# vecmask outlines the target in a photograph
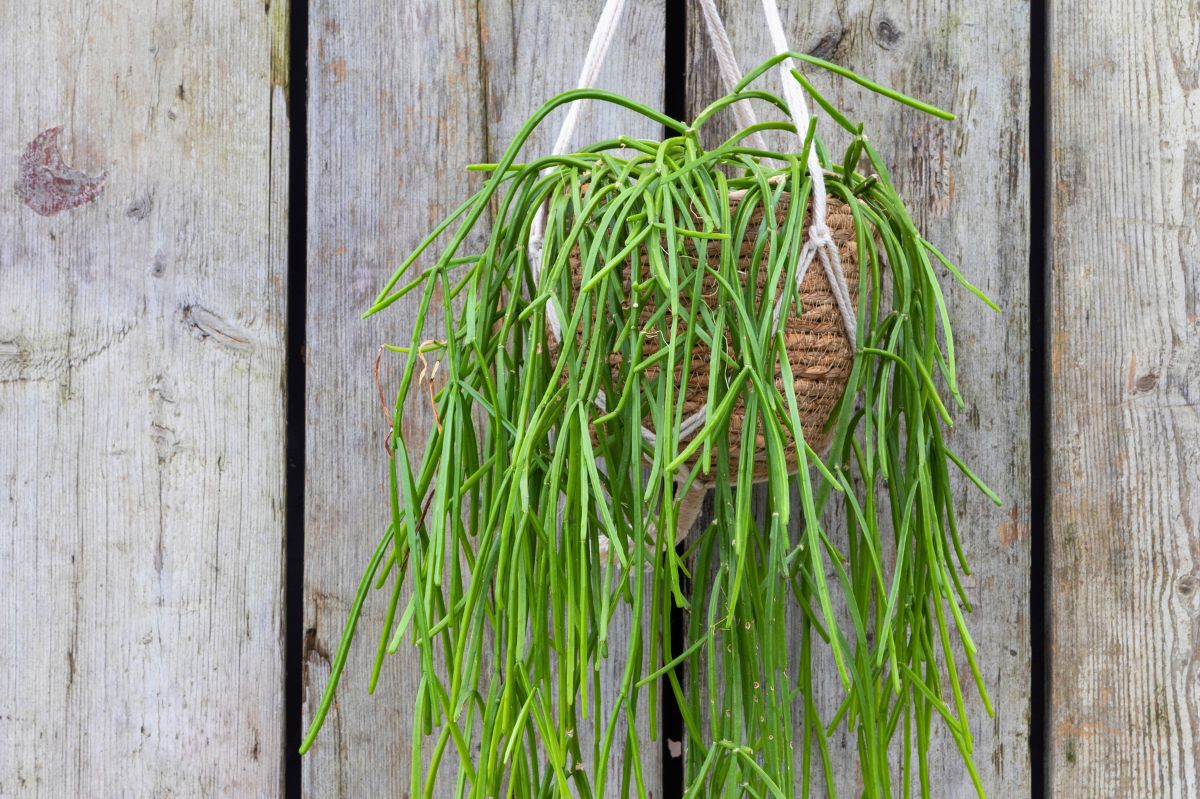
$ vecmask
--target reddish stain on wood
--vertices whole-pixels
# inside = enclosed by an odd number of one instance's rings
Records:
[[[1030,535],[1028,526],[1018,515],[1017,507],[1012,507],[1009,513],[1010,519],[998,527],[998,536],[1000,544],[1004,546],[1010,546],[1019,541],[1025,540]]]
[[[58,144],[58,136],[63,127],[59,126],[44,130],[28,145],[21,158],[19,177],[15,187],[16,194],[32,209],[42,216],[51,216],[92,201],[103,193],[107,172],[93,177],[71,168],[63,160]]]

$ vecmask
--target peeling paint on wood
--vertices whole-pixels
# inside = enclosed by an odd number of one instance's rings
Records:
[[[89,2],[49,0],[37,3],[0,3],[0,47],[5,63],[0,102],[0,343],[0,729],[0,797],[272,797],[282,795],[282,557],[285,450],[283,395],[285,262],[285,213],[268,210],[271,182],[285,179],[286,160],[270,149],[286,132],[286,114],[270,115],[271,30],[262,9],[209,3]],[[32,192],[11,190],[28,147]]]
[[[63,126],[56,126],[43,131],[29,143],[21,157],[19,177],[15,185],[15,191],[25,204],[40,215],[51,216],[93,201],[103,193],[107,172],[92,177],[65,164],[59,149],[58,138]]]

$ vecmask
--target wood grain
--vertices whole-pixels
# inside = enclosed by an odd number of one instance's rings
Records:
[[[990,798],[1026,797],[1030,790],[1028,739],[1030,658],[1028,604],[1029,568],[1028,287],[1027,283],[1029,182],[1027,165],[1028,5],[961,0],[947,4],[846,2],[796,4],[782,10],[792,49],[810,52],[959,114],[952,124],[928,118],[810,67],[805,74],[852,119],[863,121],[924,233],[963,268],[968,277],[1003,306],[1003,315],[992,314],[943,275],[955,335],[965,409],[957,413],[952,445],[1007,502],[999,511],[960,479],[958,510],[966,551],[975,573],[966,586],[978,608],[969,621],[997,715],[988,719],[972,689],[968,696],[977,762]],[[759,0],[726,0],[720,4],[741,66],[748,70],[771,55]],[[693,112],[723,93],[698,7],[689,16],[689,105]],[[932,760],[936,796],[963,797],[975,794],[949,735],[938,736]],[[856,796],[860,789],[853,739],[841,732],[831,739],[840,795]],[[836,154],[845,143],[827,117],[817,127]],[[836,681],[831,660],[823,683],[832,696]],[[731,113],[723,132],[733,132]]]
[[[486,143],[476,85],[479,79],[479,35],[475,11],[461,2],[448,14],[435,3],[315,2],[311,7],[309,38],[309,203],[306,427],[307,431],[304,686],[306,725],[321,696],[359,578],[388,522],[385,439],[391,422],[380,406],[373,370],[380,344],[407,342],[414,305],[399,302],[391,313],[361,322],[359,317],[402,256],[468,193],[462,164],[482,158]],[[387,602],[377,593],[367,605],[335,705],[313,750],[303,760],[303,790],[308,797],[404,796],[408,789],[412,715],[420,672],[419,658],[407,647],[387,662],[374,697],[365,691]],[[380,384],[390,404],[400,359],[390,355],[381,360]]]
[[[465,164],[497,159],[523,120],[554,94],[572,87],[592,30],[586,21],[599,15],[601,0],[590,0],[567,9],[548,0],[418,3],[387,6],[357,0],[313,3],[310,43],[308,419],[305,623],[305,719],[316,706],[360,575],[387,521],[385,436],[389,422],[380,409],[372,366],[380,343],[407,341],[417,304],[403,300],[378,317],[362,323],[357,318],[398,262],[438,220],[480,184],[481,177],[465,172]],[[409,785],[411,715],[421,668],[414,651],[390,657],[374,698],[364,690],[386,604],[379,599],[368,605],[336,705],[317,744],[304,761],[305,794],[312,796],[402,795]],[[632,0],[600,84],[655,106],[662,102],[662,0]],[[628,116],[591,107],[580,117],[580,136],[591,140],[618,132],[657,134]],[[380,374],[385,395],[390,402],[402,363],[395,355],[384,358]],[[552,134],[549,128],[532,139],[527,152],[547,152]],[[421,442],[433,418],[404,432]],[[446,774],[437,796],[453,791],[452,768]],[[658,772],[646,774],[657,791]]]
[[[1200,105],[1200,8],[1183,2],[1090,6],[1064,1],[1052,5],[1051,146],[1051,487],[1052,702],[1049,734],[1053,795],[1064,797],[1191,797],[1200,794],[1200,464],[1200,318],[1198,314],[1200,202]]]
[[[554,95],[574,88],[596,21],[605,3],[595,0],[569,5],[541,0],[484,0],[481,23],[487,65],[485,94],[487,105],[489,160],[498,160],[514,134],[535,110]],[[662,108],[663,95],[664,0],[629,0],[596,86],[625,95],[653,108]],[[661,135],[660,127],[631,112],[589,101],[581,111],[572,148],[624,134],[658,139]],[[610,698],[615,695],[622,680],[627,648],[622,645],[636,621],[628,607],[615,611],[610,634],[610,659],[600,666],[602,718],[611,712]],[[662,796],[661,735],[648,725],[648,692],[644,688],[639,698],[638,735],[645,785],[652,796]],[[536,131],[523,152],[529,156],[549,153],[566,110],[560,108]],[[618,797],[622,759],[616,747],[609,765],[607,797]],[[590,728],[581,731],[581,752],[591,752],[593,735]],[[642,630],[649,630],[649,609],[641,620]],[[650,581],[647,577],[646,596],[650,596]],[[636,797],[636,787],[627,795]]]
[[[287,134],[285,88],[276,82],[281,9],[262,4],[48,2],[0,4],[0,47],[6,63],[0,96],[0,522],[6,544],[0,572],[0,795],[8,797],[121,796],[275,796],[281,791],[284,438],[283,391]],[[39,133],[56,126],[66,166],[103,180],[103,190],[41,207],[44,217],[23,201],[21,156]]]

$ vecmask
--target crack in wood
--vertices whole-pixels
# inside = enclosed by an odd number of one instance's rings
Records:
[[[214,312],[198,304],[185,304],[180,310],[181,319],[184,325],[200,338],[209,340],[225,348],[238,352],[245,352],[252,349],[252,344],[245,331],[230,323]]]
[[[17,383],[56,382],[64,377],[72,370],[77,369],[122,342],[140,324],[140,318],[124,322],[120,327],[91,337],[87,342],[88,346],[81,351],[39,346],[24,336],[18,336],[5,340],[0,340],[0,383],[13,382]]]

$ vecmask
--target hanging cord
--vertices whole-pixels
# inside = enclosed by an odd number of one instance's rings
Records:
[[[856,347],[856,314],[837,248],[827,224],[827,199],[822,166],[814,148],[809,149],[807,167],[813,187],[812,214],[808,238],[800,253],[796,284],[798,290],[814,258],[819,259],[828,280],[852,350]],[[577,82],[578,88],[592,88],[609,52],[627,0],[606,0],[591,41]],[[714,0],[699,0],[726,92],[731,92],[740,79],[740,72],[727,31]],[[785,97],[798,136],[803,137],[808,128],[810,117],[803,91],[790,73],[795,67],[792,58],[786,58],[779,65]],[[546,212],[542,205],[533,219],[528,242],[528,255],[535,284],[540,281]],[[775,0],[761,0],[773,46],[778,53],[790,52]],[[553,155],[566,153],[578,122],[579,101],[570,104],[554,145]],[[680,438],[686,438],[700,429],[706,418],[707,408],[702,408],[681,423]],[[744,129],[758,123],[747,100],[734,103],[735,117]],[[561,341],[561,323],[553,306],[546,305],[547,324],[554,341]],[[643,427],[643,438],[652,445],[655,441],[654,432]],[[601,391],[595,401],[602,412],[606,409],[605,397]],[[776,306],[774,323],[778,326],[781,307]]]
[[[808,238],[801,250],[796,277],[797,292],[814,259],[819,259],[833,293],[851,348],[855,349],[857,320],[836,243],[827,224],[827,202],[823,170],[813,146],[808,153],[807,167],[813,187],[812,214]],[[577,83],[577,89],[594,87],[614,37],[627,0],[606,0],[591,41]],[[726,92],[733,92],[742,75],[727,32],[714,0],[698,0]],[[784,94],[798,136],[802,139],[808,129],[810,117],[802,89],[790,74],[795,65],[790,57],[779,62]],[[698,478],[682,499],[676,534],[677,543],[686,536],[699,513],[703,498],[711,483]],[[538,208],[531,225],[527,250],[534,284],[540,282],[546,218],[545,205]],[[775,0],[761,0],[773,46],[777,53],[790,52]],[[577,125],[580,102],[571,102],[551,154],[561,155],[566,152]],[[703,407],[680,423],[679,438],[685,441],[701,428],[707,417],[707,408]],[[733,104],[734,115],[742,129],[753,127],[758,122],[750,104],[744,100]],[[559,343],[562,338],[561,323],[552,303],[545,305],[547,325],[551,336]],[[598,391],[594,403],[603,414],[607,409],[604,391]],[[655,432],[642,425],[642,438],[653,446],[656,440]],[[775,307],[773,324],[778,327],[782,304]],[[756,132],[751,139],[753,146],[762,147],[761,139]],[[605,538],[601,543],[603,555],[607,556],[608,543]]]
[[[717,8],[715,0],[700,0],[700,6],[721,78],[726,93],[733,93],[742,76],[741,69],[736,59],[728,33]],[[755,126],[758,122],[751,103],[747,100],[742,100],[733,104],[733,112],[740,128],[744,130]],[[757,149],[765,149],[761,136],[756,132],[746,139],[750,146]]]
[[[797,274],[797,290],[815,254],[819,257],[835,298],[852,351],[856,346],[856,333],[857,321],[837,246],[827,225],[827,198],[823,171],[815,147],[811,147],[808,154],[808,170],[813,186],[812,198],[813,208],[812,220],[809,229],[809,240],[802,250],[800,267]],[[810,118],[803,90],[791,73],[796,67],[790,57],[780,61],[779,68],[785,98],[798,135],[803,137],[808,128]],[[773,46],[777,54],[789,53],[790,49],[775,0],[761,0]],[[701,0],[711,5],[715,0]]]
[[[626,0],[607,0],[599,19],[591,41],[575,88],[586,89],[594,87],[611,45],[626,4]],[[569,104],[566,117],[557,137],[552,151],[552,155],[561,155],[566,152],[577,124],[581,103],[577,101]]]

